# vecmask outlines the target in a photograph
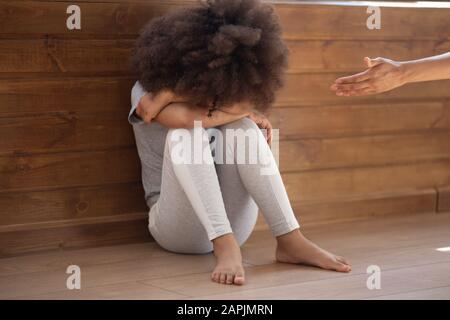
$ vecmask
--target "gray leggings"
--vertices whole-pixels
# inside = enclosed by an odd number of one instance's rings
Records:
[[[161,190],[158,201],[153,205],[149,213],[149,231],[161,247],[173,252],[195,254],[211,252],[213,248],[211,240],[224,234],[233,233],[240,246],[248,239],[255,225],[259,207],[274,236],[278,236],[300,228],[291,206],[285,188],[271,152],[261,131],[252,120],[245,118],[216,128],[226,137],[226,129],[235,130],[235,138],[226,139],[223,143],[218,140],[216,146],[212,147],[210,134],[202,128],[201,141],[206,151],[205,156],[210,161],[199,164],[173,163],[171,156],[177,143],[172,140],[173,130],[168,131],[164,153]],[[261,174],[261,168],[267,167],[267,163],[244,161],[236,161],[238,152],[239,135],[244,135],[247,129],[254,131],[257,138],[259,151],[269,154],[269,164],[276,169],[272,174]],[[228,163],[218,164],[212,161],[213,154],[222,151]],[[246,155],[248,160],[252,151],[249,144],[245,144]],[[194,137],[194,129],[185,131]],[[230,158],[235,161],[229,163]]]

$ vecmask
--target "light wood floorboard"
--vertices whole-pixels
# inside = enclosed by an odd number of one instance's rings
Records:
[[[450,299],[450,251],[442,252],[435,249],[450,246],[450,213],[436,214],[422,214],[404,217],[377,218],[360,221],[355,221],[305,227],[303,231],[308,237],[327,249],[344,256],[352,263],[353,269],[349,275],[309,267],[275,263],[274,258],[275,241],[267,230],[254,232],[243,248],[243,255],[246,268],[247,283],[241,287],[220,285],[210,281],[210,272],[214,266],[214,258],[211,254],[194,256],[173,254],[160,249],[155,243],[146,243],[63,251],[64,250],[0,259],[0,298],[7,299],[222,299]],[[81,266],[81,290],[66,290],[66,267],[72,264]],[[370,290],[366,288],[367,272],[368,265],[378,265],[381,269],[381,290]]]

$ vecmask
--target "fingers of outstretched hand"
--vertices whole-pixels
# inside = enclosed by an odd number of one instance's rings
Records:
[[[369,79],[370,77],[370,72],[371,68],[360,73],[353,75],[339,78],[335,80],[335,84],[347,84],[361,82]]]
[[[331,86],[331,90],[335,91],[337,96],[345,96],[345,95],[354,93],[358,92],[362,92],[366,89],[370,89],[371,87],[371,83],[369,80],[365,80],[365,81],[353,83],[345,84],[336,84],[336,83]]]
[[[359,96],[368,95],[376,93],[376,92],[373,88],[369,87],[365,87],[363,88],[352,90],[344,90],[336,92],[336,95],[339,96]]]

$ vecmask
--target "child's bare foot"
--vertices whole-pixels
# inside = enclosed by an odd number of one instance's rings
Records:
[[[351,272],[351,265],[343,258],[335,255],[319,247],[306,238],[301,234],[300,230],[297,229],[284,235],[277,237],[276,259],[280,262],[296,264],[301,264],[315,266],[324,269],[333,270],[341,272]]]
[[[242,263],[242,258],[239,245],[235,239],[233,234],[226,234],[213,240],[214,250],[214,254],[217,260],[217,264],[211,276],[212,280],[219,283],[241,285],[244,283],[244,269]]]

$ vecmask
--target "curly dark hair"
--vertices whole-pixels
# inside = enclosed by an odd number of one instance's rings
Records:
[[[143,29],[133,52],[132,63],[143,87],[148,91],[156,94],[162,90],[169,89],[181,96],[188,97],[191,103],[204,107],[227,107],[242,101],[250,102],[260,111],[266,110],[274,101],[276,92],[283,84],[282,77],[287,64],[288,50],[281,37],[281,28],[273,7],[258,0],[207,0],[196,6],[178,9],[163,16],[151,20]]]

